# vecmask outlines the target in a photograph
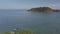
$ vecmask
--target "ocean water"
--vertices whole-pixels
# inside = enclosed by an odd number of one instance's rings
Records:
[[[45,12],[28,12],[25,10],[0,10],[0,32],[4,32],[13,30],[15,28],[25,29],[29,29],[33,31],[38,34],[60,34],[60,12],[49,12],[51,13]]]

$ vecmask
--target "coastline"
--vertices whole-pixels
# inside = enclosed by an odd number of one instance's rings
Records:
[[[49,7],[40,7],[36,8],[32,8],[26,11],[33,12],[60,12],[60,10],[56,9],[53,9]]]

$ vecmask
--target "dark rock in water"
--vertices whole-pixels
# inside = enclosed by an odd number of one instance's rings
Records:
[[[60,10],[56,10],[49,7],[40,7],[36,8],[33,8],[29,10],[26,11],[37,12],[60,12]]]

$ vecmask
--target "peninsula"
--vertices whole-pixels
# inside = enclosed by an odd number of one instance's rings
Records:
[[[60,10],[56,9],[53,9],[49,7],[40,7],[36,8],[33,8],[26,11],[38,12],[60,12]]]

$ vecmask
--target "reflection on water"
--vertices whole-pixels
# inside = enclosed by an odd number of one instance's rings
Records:
[[[21,28],[26,29],[30,29],[38,33],[38,34],[42,33],[40,34],[60,34],[60,12],[56,12],[48,13],[44,12],[46,13],[40,12],[41,13],[35,12],[27,12],[23,10],[3,10],[5,11],[0,10],[0,31],[2,32],[9,31],[15,28],[18,28],[16,27],[23,29]]]

